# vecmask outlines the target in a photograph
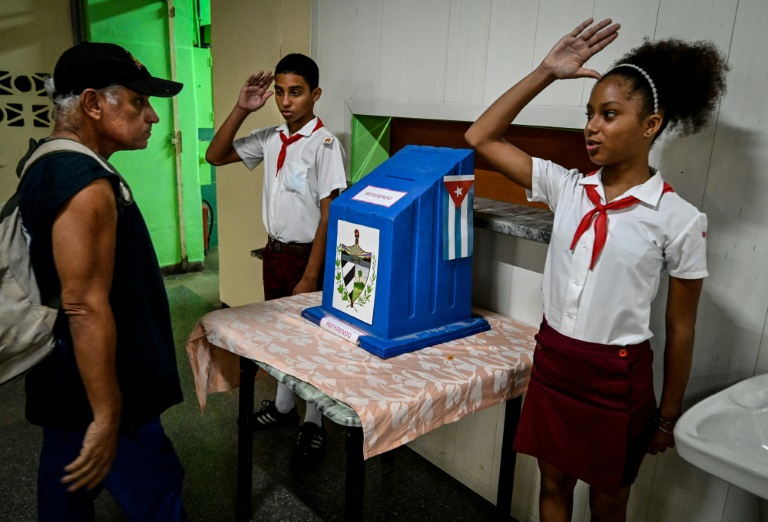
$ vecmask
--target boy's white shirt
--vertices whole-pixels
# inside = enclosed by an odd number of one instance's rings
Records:
[[[314,130],[319,118],[315,117],[298,131],[304,138],[288,146],[284,163],[280,172],[276,174],[278,156],[282,145],[281,130],[289,137],[288,124],[257,129],[247,136],[234,141],[233,146],[245,165],[251,170],[264,161],[264,173],[262,209],[263,222],[268,234],[279,241],[287,243],[311,243],[314,239],[320,217],[320,200],[329,196],[335,189],[344,190],[346,186],[344,151],[339,142],[325,127]]]

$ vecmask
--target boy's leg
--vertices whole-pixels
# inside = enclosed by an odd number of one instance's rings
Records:
[[[291,427],[296,427],[299,423],[299,418],[297,409],[295,405],[295,395],[289,388],[279,382],[275,401],[270,401],[266,400],[262,401],[262,408],[254,414],[252,423],[253,429],[258,431],[267,429]]]
[[[158,417],[129,433],[121,434],[118,441],[118,453],[111,471],[103,483],[131,521],[158,522],[189,521],[182,504],[182,489],[184,470],[170,440],[165,434]]]
[[[291,453],[290,462],[292,467],[297,468],[301,468],[315,465],[320,459],[324,453],[327,441],[327,433],[324,427],[315,424],[311,422],[305,422],[297,432],[298,436],[296,444]]]
[[[94,501],[103,487],[101,485],[90,491],[83,488],[75,492],[67,492],[68,485],[62,484],[61,480],[65,474],[64,467],[73,462],[80,454],[85,433],[76,431],[45,427],[43,431],[43,446],[41,451],[38,474],[38,520],[42,522],[90,522],[95,520]]]
[[[286,251],[277,252],[268,244],[265,248],[262,255],[263,261],[263,281],[265,292],[265,301],[293,295],[294,289],[302,279],[308,263],[310,254],[309,250],[304,252]],[[317,290],[323,290],[324,270],[321,270],[317,281]]]
[[[268,243],[263,252],[262,256],[263,262],[262,269],[265,300],[272,300],[292,295],[293,288],[288,291],[284,280],[283,269],[281,265],[280,253],[274,251]]]
[[[304,275],[309,259],[309,250],[305,253],[287,252],[275,252],[268,243],[263,252],[263,280],[265,296],[265,301],[293,295],[293,291]],[[318,284],[320,290],[321,286],[321,278]]]
[[[322,426],[322,415],[319,409],[318,409],[311,403],[307,402],[306,406],[306,410],[305,414],[304,423],[312,423],[318,426]]]
[[[295,395],[293,391],[282,383],[278,383],[278,384],[275,402],[275,407],[279,413],[286,414],[290,412],[295,406]]]
[[[275,252],[268,244],[263,253],[263,275],[266,300],[293,295],[293,291],[304,275],[309,259],[309,253],[283,252]],[[294,464],[315,460],[325,446],[326,433],[323,427],[321,413],[312,405],[307,402],[305,421],[299,432],[299,438],[291,458]],[[275,404],[267,403],[257,415],[254,424],[255,429],[288,425],[294,425],[295,405],[295,395],[290,389],[279,382]],[[318,290],[322,290],[322,270],[318,282]]]
[[[293,294],[293,290],[301,277],[296,279],[297,270],[294,266],[295,262],[294,256],[273,250],[268,241],[263,253],[263,280],[265,300],[271,300],[289,296]],[[294,392],[279,382],[275,402],[263,401],[263,407],[255,416],[253,425],[256,430],[276,427],[292,427],[298,425],[298,415],[295,410],[295,397]],[[301,268],[301,275],[306,266],[304,263],[304,268]]]

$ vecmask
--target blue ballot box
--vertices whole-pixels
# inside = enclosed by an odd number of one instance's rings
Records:
[[[415,146],[407,146],[334,200],[330,208],[326,253],[322,305],[303,311],[304,316],[382,358],[394,356],[489,329],[487,320],[471,315],[471,298],[474,174],[472,150]]]

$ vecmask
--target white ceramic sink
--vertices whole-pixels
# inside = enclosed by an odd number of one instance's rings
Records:
[[[682,457],[696,466],[759,497],[768,498],[768,373],[749,378],[715,394],[695,405],[680,418],[675,427],[676,448]]]

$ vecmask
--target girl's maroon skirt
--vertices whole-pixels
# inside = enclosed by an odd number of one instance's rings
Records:
[[[653,354],[648,341],[632,346],[603,345],[576,340],[558,333],[544,321],[538,334],[531,377],[514,443],[515,451],[531,455],[609,495],[618,496],[620,490],[634,482],[654,431],[655,401],[652,366]]]

